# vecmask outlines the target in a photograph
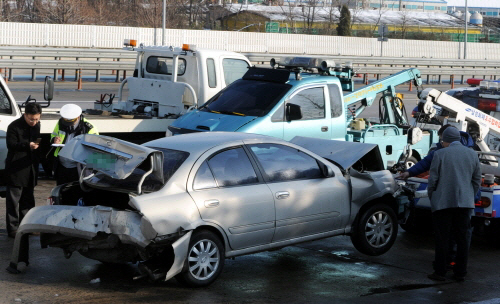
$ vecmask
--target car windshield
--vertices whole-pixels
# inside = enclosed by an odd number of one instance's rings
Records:
[[[144,181],[141,189],[144,192],[154,192],[160,190],[168,181],[187,158],[190,154],[188,152],[154,147],[148,147],[160,151],[163,153],[163,171],[164,181],[160,180],[152,174],[148,175]],[[127,178],[121,180],[112,178],[102,173],[97,173],[85,182],[99,188],[111,188],[119,191],[128,192],[136,192],[139,183],[142,177],[150,168],[149,161],[146,160],[137,167],[134,170]]]
[[[213,97],[200,108],[201,111],[243,116],[263,116],[267,114],[285,94],[292,86],[288,84],[276,83],[260,81],[239,79]]]

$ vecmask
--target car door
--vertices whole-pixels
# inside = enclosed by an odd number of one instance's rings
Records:
[[[286,102],[288,104],[293,104],[301,106],[302,118],[298,120],[287,121],[285,116],[284,129],[284,140],[290,140],[296,136],[303,136],[327,139],[331,139],[332,130],[331,129],[329,115],[327,119],[326,113],[330,113],[330,104],[324,101],[329,100],[326,94],[327,94],[326,85],[314,85],[301,88],[294,92]]]
[[[274,196],[276,212],[276,230],[273,238],[274,242],[325,232],[341,228],[341,214],[349,214],[349,197],[346,185],[341,183],[337,177],[325,178],[322,174],[317,160],[308,154],[296,148],[278,144],[250,144],[249,148],[255,156],[263,173],[265,179]]]
[[[193,169],[195,173],[190,194],[196,203],[204,221],[211,222],[219,226],[225,231],[232,249],[237,249],[270,243],[274,234],[275,218],[274,200],[271,192],[260,174],[255,168],[242,146],[238,146],[212,154],[200,163],[200,159]]]
[[[6,134],[8,126],[21,115],[19,109],[15,103],[13,98],[4,88],[6,85],[2,78],[0,81],[0,169],[5,169],[5,160],[7,155],[6,138]]]

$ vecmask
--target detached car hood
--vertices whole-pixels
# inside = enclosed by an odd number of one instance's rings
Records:
[[[102,173],[115,179],[125,179],[140,165],[149,158],[151,165],[151,174],[155,175],[159,180],[163,181],[163,153],[153,149],[106,136],[85,134],[77,136],[67,143],[64,148],[63,147],[58,156],[66,158],[84,165],[87,169],[91,169]]]
[[[236,131],[244,125],[258,117],[254,116],[246,116],[230,115],[206,112],[197,110],[184,114],[176,120],[171,126],[176,128],[193,130],[198,131],[227,131],[232,132]]]
[[[378,145],[374,144],[341,141],[335,140],[327,140],[314,138],[295,136],[290,142],[307,149],[315,153],[324,158],[331,160],[340,166],[345,170],[347,170],[358,162],[362,162],[363,170],[374,171],[384,170],[383,162],[379,150]]]

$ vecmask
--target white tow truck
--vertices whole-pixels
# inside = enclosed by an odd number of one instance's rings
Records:
[[[500,157],[499,145],[500,139],[500,120],[452,96],[448,93],[433,89],[427,89],[422,92],[420,106],[423,112],[429,119],[436,115],[436,105],[446,110],[449,116],[444,119],[444,124],[451,124],[460,130],[468,133],[474,138],[478,154],[481,161],[481,167],[483,178],[481,186],[481,199],[475,203],[475,210],[472,221],[476,232],[499,232],[500,224],[500,168],[498,164]],[[431,227],[429,222],[430,208],[430,202],[427,196],[427,176],[411,177],[410,182],[415,184],[417,190],[416,197],[411,208],[411,213],[406,224],[402,224],[403,230],[414,231],[420,228]],[[498,91],[498,85],[490,85],[489,90]],[[486,82],[482,86],[489,86]]]
[[[145,141],[163,137],[169,125],[178,117],[190,109],[202,104],[232,82],[242,77],[252,63],[243,55],[233,52],[208,49],[198,49],[193,45],[184,44],[182,48],[170,46],[137,46],[136,40],[125,40],[125,49],[137,52],[136,62],[133,76],[123,80],[116,95],[109,94],[107,99],[96,101],[94,108],[86,110],[86,117],[96,126],[100,133],[131,141]],[[42,134],[51,134],[59,115],[42,115]],[[128,98],[124,99],[124,87],[128,85]]]

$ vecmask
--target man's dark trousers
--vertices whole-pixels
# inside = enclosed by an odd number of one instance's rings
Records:
[[[443,276],[446,274],[447,258],[449,251],[450,240],[453,235],[457,244],[457,252],[455,261],[454,272],[456,276],[462,277],[466,275],[467,263],[469,247],[469,239],[470,235],[469,231],[471,226],[470,220],[471,216],[471,209],[467,208],[447,208],[432,213],[436,244],[434,269],[437,274]]]
[[[16,186],[7,186],[6,193],[6,216],[7,230],[8,234],[16,232],[22,220],[29,210],[35,206],[34,190],[33,173],[31,173],[30,180],[29,184],[33,186],[20,187]]]

